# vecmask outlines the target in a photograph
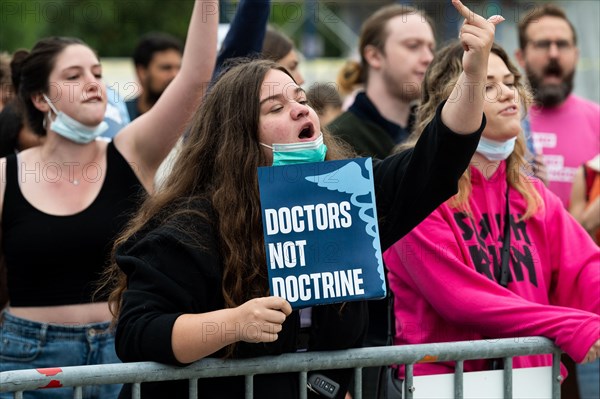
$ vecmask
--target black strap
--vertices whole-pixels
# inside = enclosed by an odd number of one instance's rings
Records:
[[[506,196],[506,205],[504,226],[503,239],[503,244],[501,254],[501,274],[499,284],[504,287],[507,287],[510,271],[509,272],[510,250],[510,240],[511,232],[510,219],[509,196],[509,185],[507,181]]]
[[[387,307],[387,330],[386,345],[390,346],[394,345],[395,329],[394,303],[394,296],[390,288],[388,276],[388,269],[384,266],[384,271],[386,286],[387,293],[386,297]]]
[[[510,223],[509,190],[509,185],[507,181],[506,196],[506,206],[504,222],[503,243],[501,254],[501,272],[499,284],[504,287],[507,287],[510,272],[509,268],[510,254],[510,242],[511,230]],[[489,360],[491,370],[498,370],[504,368],[503,359],[501,358],[493,358]]]

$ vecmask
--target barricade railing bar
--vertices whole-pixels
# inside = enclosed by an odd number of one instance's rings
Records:
[[[404,398],[413,399],[413,363],[426,362],[457,361],[454,376],[454,398],[463,399],[463,364],[465,360],[504,358],[504,398],[512,398],[512,358],[516,356],[552,354],[552,399],[560,399],[560,360],[561,350],[554,345],[552,341],[542,337],[523,337],[490,340],[453,342],[413,345],[361,348],[335,351],[292,353],[280,355],[245,359],[219,359],[205,358],[186,367],[176,367],[153,362],[146,362],[65,367],[8,371],[0,373],[0,392],[14,392],[15,399],[22,399],[24,391],[57,387],[74,387],[74,399],[82,399],[82,386],[95,385],[133,383],[132,399],[140,399],[140,383],[173,380],[189,380],[189,399],[201,398],[197,391],[197,380],[203,378],[235,376],[245,376],[246,399],[253,399],[253,376],[259,374],[298,372],[301,388],[306,386],[307,372],[316,370],[350,368],[355,369],[355,380],[354,399],[362,399],[362,368],[398,364],[407,364],[404,387]],[[299,394],[300,399],[306,399],[307,391],[303,388]]]

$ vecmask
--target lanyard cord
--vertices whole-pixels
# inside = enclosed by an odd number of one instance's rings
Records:
[[[509,186],[507,181],[506,196],[506,207],[504,220],[503,244],[501,254],[501,274],[499,284],[503,287],[507,287],[509,277],[510,245],[511,228],[510,228]],[[503,369],[504,365],[502,358],[493,358],[489,360],[490,366],[490,370],[496,370]]]
[[[510,247],[510,238],[511,234],[509,209],[509,185],[507,181],[506,196],[506,205],[503,238],[503,244],[501,254],[501,275],[499,283],[502,287],[507,287],[509,276]]]

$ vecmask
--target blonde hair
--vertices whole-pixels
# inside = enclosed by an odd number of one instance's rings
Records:
[[[438,105],[449,97],[462,70],[462,57],[464,51],[461,42],[454,42],[439,50],[434,59],[428,68],[423,81],[421,103],[417,110],[416,122],[413,131],[407,141],[396,149],[399,151],[414,146],[421,134],[434,117]],[[514,150],[506,161],[507,178],[508,184],[519,192],[527,202],[527,210],[521,219],[527,219],[535,214],[542,204],[542,199],[530,180],[531,168],[525,159],[526,149],[525,140],[523,134],[518,135]],[[501,58],[515,79],[515,88],[524,107],[531,102],[531,96],[521,79],[521,75],[518,70],[511,62],[505,51],[498,45],[494,43],[491,52]],[[470,169],[467,169],[458,181],[458,193],[450,200],[449,205],[468,213],[470,212],[468,201],[472,190]]]

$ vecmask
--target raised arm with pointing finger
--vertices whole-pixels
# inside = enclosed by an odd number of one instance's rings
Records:
[[[399,345],[514,337],[542,336],[550,339],[576,362],[594,361],[598,354],[600,331],[600,253],[588,235],[566,211],[558,199],[538,180],[527,175],[526,146],[522,132],[523,100],[528,94],[522,76],[504,49],[494,43],[487,49],[493,25],[458,7],[467,19],[459,40],[440,48],[424,77],[425,100],[421,103],[417,119],[417,129],[434,116],[436,110],[453,88],[458,97],[447,101],[446,106],[462,103],[463,114],[457,114],[455,120],[472,123],[477,115],[472,109],[481,104],[487,122],[468,168],[460,178],[456,195],[437,208],[418,225],[384,253],[390,288],[394,294],[394,314],[397,328],[394,343]],[[514,358],[513,369],[552,365],[551,355],[532,355]],[[453,362],[416,364],[413,371],[416,375],[447,373],[456,370]],[[482,359],[464,362],[464,372],[487,370],[496,366]],[[473,87],[471,93],[460,93],[456,81],[473,85],[485,82],[485,86]]]
[[[502,16],[496,15],[486,19],[470,10],[458,0],[452,0],[452,4],[465,19],[464,23],[460,30],[459,38],[465,50],[463,58],[463,71],[460,75],[449,98],[442,111],[442,121],[452,130],[457,133],[470,133],[476,130],[480,125],[483,112],[484,93],[489,55],[494,40],[495,26],[505,20]]]
[[[158,193],[149,198],[116,243],[109,281],[113,283],[111,301],[117,319],[116,348],[121,359],[128,362],[151,361],[180,365],[208,357],[242,358],[295,352],[345,349],[362,346],[367,329],[368,313],[366,303],[359,301],[313,307],[308,320],[281,298],[270,296],[266,265],[257,174],[258,167],[274,165],[273,143],[286,146],[301,143],[315,147],[307,152],[311,161],[345,159],[355,156],[322,130],[318,116],[307,103],[305,94],[288,70],[273,62],[255,60],[236,65],[219,76],[196,113],[173,170]],[[459,179],[469,164],[484,128],[482,99],[444,103],[446,96],[435,103],[435,112],[414,149],[373,161],[374,184],[382,252],[387,249],[416,226],[431,212],[456,192]],[[258,375],[253,386],[254,396],[275,399],[297,398],[306,387],[298,385],[297,376],[288,374]],[[199,379],[198,388],[206,398],[243,397],[244,378]],[[182,382],[142,384],[143,396],[149,398],[184,397],[189,390],[188,383]],[[324,370],[320,372],[341,385],[336,399],[343,398],[352,376],[352,370]],[[471,63],[478,72],[486,66],[477,55]],[[491,26],[485,36],[485,52],[494,38]],[[463,119],[455,117],[461,111],[471,114]],[[441,120],[442,108],[447,108],[446,122]],[[475,75],[482,82],[486,73]]]

